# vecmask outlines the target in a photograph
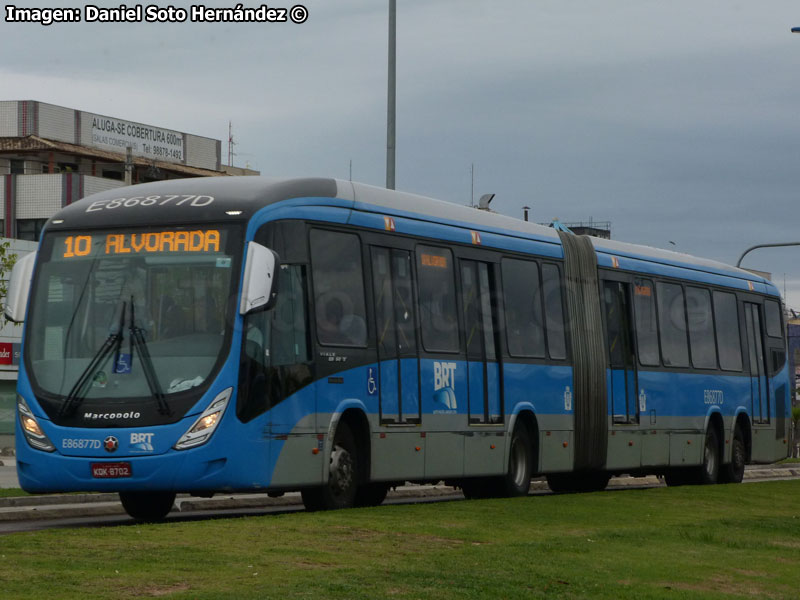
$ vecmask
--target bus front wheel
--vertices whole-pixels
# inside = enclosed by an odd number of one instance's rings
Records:
[[[354,507],[358,485],[358,460],[355,441],[350,429],[346,423],[340,423],[337,428],[330,457],[328,482],[324,485],[302,490],[301,494],[303,502],[307,510],[331,510]]]
[[[137,520],[144,521],[158,521],[163,520],[172,509],[176,495],[174,492],[119,492],[121,502],[128,515]]]

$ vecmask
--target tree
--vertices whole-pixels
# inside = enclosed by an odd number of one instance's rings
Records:
[[[12,269],[17,260],[17,254],[10,251],[10,241],[7,240],[0,243],[0,305],[4,308],[8,290],[8,282],[10,275]],[[0,327],[4,326],[10,322],[3,310],[0,319]]]

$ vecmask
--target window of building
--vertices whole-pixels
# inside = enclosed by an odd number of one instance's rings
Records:
[[[317,329],[317,336],[321,344],[348,346],[366,346],[367,336],[366,315],[360,239],[354,234],[314,229],[310,235],[310,243]]]
[[[665,367],[689,367],[689,361],[683,289],[680,285],[668,283],[657,283],[657,290],[658,294],[657,301],[658,307],[659,327],[662,355]]]
[[[720,366],[723,370],[742,371],[742,362],[740,332],[736,297],[734,294],[714,291],[712,296],[714,309],[716,337]]]
[[[423,346],[427,352],[459,352],[458,322],[452,251],[448,249],[420,245],[416,247],[419,297],[419,312]]]
[[[40,241],[41,232],[47,220],[48,219],[17,219],[17,238],[23,240],[36,241]]]
[[[538,266],[535,262],[512,259],[503,259],[502,264],[503,288],[508,349],[510,356],[545,358],[545,343],[542,314],[542,293]]]
[[[102,177],[105,178],[112,179],[120,181],[123,180],[123,172],[114,170],[102,169]]]
[[[693,287],[686,287],[686,304],[689,335],[692,363],[695,368],[717,368],[717,361],[713,317],[709,290]]]
[[[564,319],[561,286],[558,266],[550,264],[542,264],[542,270],[543,290],[544,296],[547,338],[548,346],[551,358],[558,359],[566,359],[566,348],[564,326]]]
[[[640,361],[642,365],[651,366],[657,366],[661,363],[658,344],[658,322],[656,314],[655,297],[652,281],[645,279],[635,279],[633,302],[637,344]]]
[[[24,174],[24,160],[20,159],[10,159],[9,162],[10,170],[10,174]]]

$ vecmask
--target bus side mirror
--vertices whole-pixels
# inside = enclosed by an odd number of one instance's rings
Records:
[[[273,307],[277,298],[277,276],[279,264],[279,257],[275,252],[255,242],[249,242],[247,248],[241,300],[239,312],[243,315],[259,310],[265,310]]]
[[[36,257],[36,252],[32,252],[17,261],[12,269],[11,276],[9,282],[4,311],[7,318],[16,323],[20,323],[24,321],[31,285],[32,275]]]

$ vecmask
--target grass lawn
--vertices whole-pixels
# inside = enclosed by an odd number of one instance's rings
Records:
[[[19,488],[0,488],[0,498],[11,497],[27,496],[30,495]]]
[[[737,485],[613,491],[589,494],[380,507],[324,513],[306,513],[145,525],[52,530],[0,536],[0,595],[4,598],[295,598],[519,598],[523,597],[596,598],[797,598],[800,594],[800,480]]]

